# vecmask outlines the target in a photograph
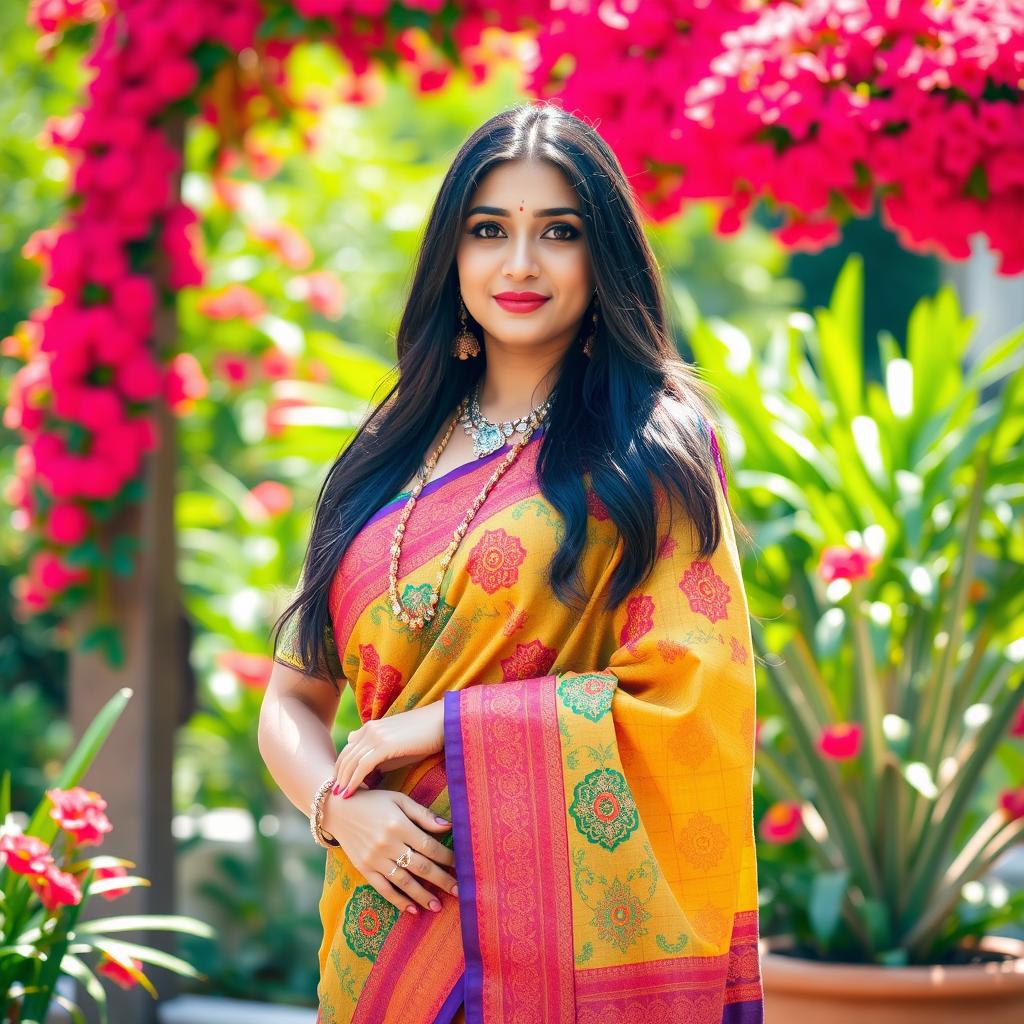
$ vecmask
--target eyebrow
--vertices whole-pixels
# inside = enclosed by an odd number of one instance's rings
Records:
[[[570,214],[582,218],[580,212],[572,207],[554,207],[535,211],[534,217],[542,217],[557,216]],[[505,217],[511,216],[507,209],[489,206],[475,206],[466,213],[467,218],[476,213],[480,213]]]

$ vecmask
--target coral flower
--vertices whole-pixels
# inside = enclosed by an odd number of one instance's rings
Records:
[[[259,654],[251,654],[238,651],[226,651],[220,653],[217,658],[218,665],[232,672],[245,687],[258,690],[265,688],[269,680],[273,665],[273,659],[265,655]]]
[[[802,817],[800,805],[795,802],[778,802],[769,807],[759,824],[759,835],[764,841],[774,844],[786,844],[792,842],[798,838],[802,825]]]
[[[130,989],[137,984],[136,978],[123,966],[104,953],[101,962],[95,972],[102,975],[117,983],[121,988]],[[141,962],[132,957],[131,962],[136,971],[141,971],[143,966]]]
[[[102,842],[104,834],[112,831],[112,826],[104,811],[108,803],[95,791],[87,790],[79,785],[67,790],[51,789],[46,791],[54,806],[50,812],[50,817],[79,845],[98,845]]]
[[[50,864],[44,873],[29,878],[29,884],[47,910],[54,911],[63,906],[74,906],[82,901],[82,893],[77,880],[74,876],[58,868],[55,864]]]
[[[846,760],[856,757],[859,752],[863,735],[863,727],[858,723],[840,723],[823,729],[818,741],[818,749],[826,757],[836,760]]]
[[[827,583],[837,579],[857,580],[870,578],[873,564],[878,560],[868,552],[862,549],[840,546],[830,546],[822,551],[818,569],[819,575]]]
[[[1000,808],[1008,814],[1011,819],[1015,819],[1024,818],[1024,785],[1016,788],[1003,791],[1000,795]]]
[[[127,872],[126,868],[120,865],[112,865],[110,866],[96,868],[94,872],[94,879],[99,880],[113,878],[127,877]],[[111,901],[130,893],[130,887],[126,887],[113,888],[104,891],[100,894],[106,900]]]
[[[0,861],[16,873],[29,876],[43,875],[50,866],[54,863],[49,845],[36,837],[19,833],[3,832],[0,836]]]
[[[223,321],[237,318],[252,322],[256,321],[266,313],[266,307],[260,295],[245,285],[235,283],[202,297],[197,303],[197,310],[203,315],[211,319]]]
[[[244,504],[246,513],[252,520],[261,520],[288,512],[292,506],[292,497],[289,488],[278,481],[268,480],[255,485],[246,497]]]

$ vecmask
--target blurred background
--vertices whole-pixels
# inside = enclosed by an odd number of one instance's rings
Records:
[[[89,327],[84,320],[42,327],[34,312],[65,299],[82,308],[105,298],[68,295],[69,257],[49,234],[115,165],[84,175],[74,149],[108,152],[102,138],[75,141],[76,120],[103,54],[105,22],[133,4],[9,1],[0,11],[0,390],[7,410],[0,434],[0,579],[0,772],[10,772],[12,819],[24,825],[100,704],[120,685],[133,685],[136,718],[119,724],[86,784],[107,796],[114,831],[104,845],[134,859],[156,893],[133,892],[134,908],[190,915],[215,927],[217,940],[184,934],[168,947],[206,977],[181,981],[155,967],[163,1020],[228,1020],[229,999],[250,1001],[237,1020],[313,1020],[323,859],[302,819],[276,790],[255,745],[257,713],[271,665],[268,631],[296,582],[319,482],[393,364],[395,332],[422,227],[444,171],[461,142],[492,113],[538,94],[536,31],[488,32],[465,66],[442,70],[456,44],[427,57],[428,5],[398,5],[364,24],[341,3],[211,4],[252,46],[178,33],[197,70],[179,89],[168,57],[162,128],[182,163],[170,174],[193,221],[168,197],[161,215],[179,219],[176,235],[137,234],[126,246],[132,274],[162,281],[152,331],[167,377],[133,400],[163,407],[164,470],[137,470],[121,487],[50,486],[33,437],[73,425],[110,426],[52,405],[58,384],[36,390],[23,369]],[[1020,829],[1024,772],[1020,687],[1024,655],[1021,368],[1024,278],[1007,236],[1024,234],[1024,143],[1014,69],[993,58],[986,88],[963,123],[951,115],[934,131],[973,150],[958,189],[979,207],[975,221],[927,181],[954,166],[945,150],[928,166],[914,137],[900,140],[916,189],[935,194],[931,215],[882,211],[884,151],[865,156],[856,136],[832,142],[825,165],[850,162],[850,189],[792,227],[819,170],[810,160],[781,170],[807,187],[723,198],[718,185],[658,185],[623,141],[656,129],[614,105],[594,84],[611,49],[561,39],[548,23],[541,56],[575,48],[577,75],[550,72],[569,108],[596,117],[643,194],[649,235],[664,273],[679,347],[718,392],[733,503],[756,539],[743,558],[760,659],[756,797],[764,935],[788,936],[807,957],[904,966],[950,956],[965,936],[1022,936]],[[390,62],[376,50],[364,80],[352,77],[363,50],[336,46],[344,7],[344,32],[407,31]],[[1018,123],[997,169],[971,125],[1006,106]],[[601,27],[654,46],[635,5],[616,5]],[[866,837],[857,854],[833,834],[846,800],[863,809]],[[148,1019],[150,997],[104,981],[124,1021]],[[874,910],[863,911],[868,846],[882,876]],[[121,187],[163,179],[135,151]],[[873,571],[836,567],[836,552],[867,551]],[[481,3],[469,14],[505,24],[512,8]],[[339,739],[358,721],[348,692],[336,726]],[[905,821],[885,817],[886,795],[904,791]],[[843,940],[845,914],[865,924],[863,943]],[[863,680],[884,688],[884,707],[864,706]],[[75,501],[91,514],[87,527],[55,506]],[[863,747],[872,733],[888,754],[887,768]],[[718,154],[727,165],[745,152],[735,137]],[[935,859],[928,878],[913,876],[915,856]],[[149,562],[142,556],[154,537],[172,542]],[[926,829],[946,817],[950,834],[931,839]],[[160,14],[171,34],[190,14]],[[448,4],[449,26],[472,5]],[[856,803],[871,777],[875,805]],[[918,903],[894,904],[916,883]],[[680,59],[666,43],[662,69]],[[883,82],[871,98],[900,95]],[[103,476],[85,463],[65,472]],[[913,929],[938,901],[942,913]]]

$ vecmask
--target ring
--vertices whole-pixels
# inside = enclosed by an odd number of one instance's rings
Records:
[[[406,868],[411,862],[413,852],[409,846],[407,846],[405,852],[396,861],[396,866]]]

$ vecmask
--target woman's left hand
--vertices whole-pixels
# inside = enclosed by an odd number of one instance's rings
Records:
[[[358,789],[366,776],[376,768],[387,771],[413,763],[442,750],[444,743],[444,701],[440,700],[419,708],[367,722],[349,734],[348,741],[339,753],[335,767],[336,784],[334,791],[346,798]]]

